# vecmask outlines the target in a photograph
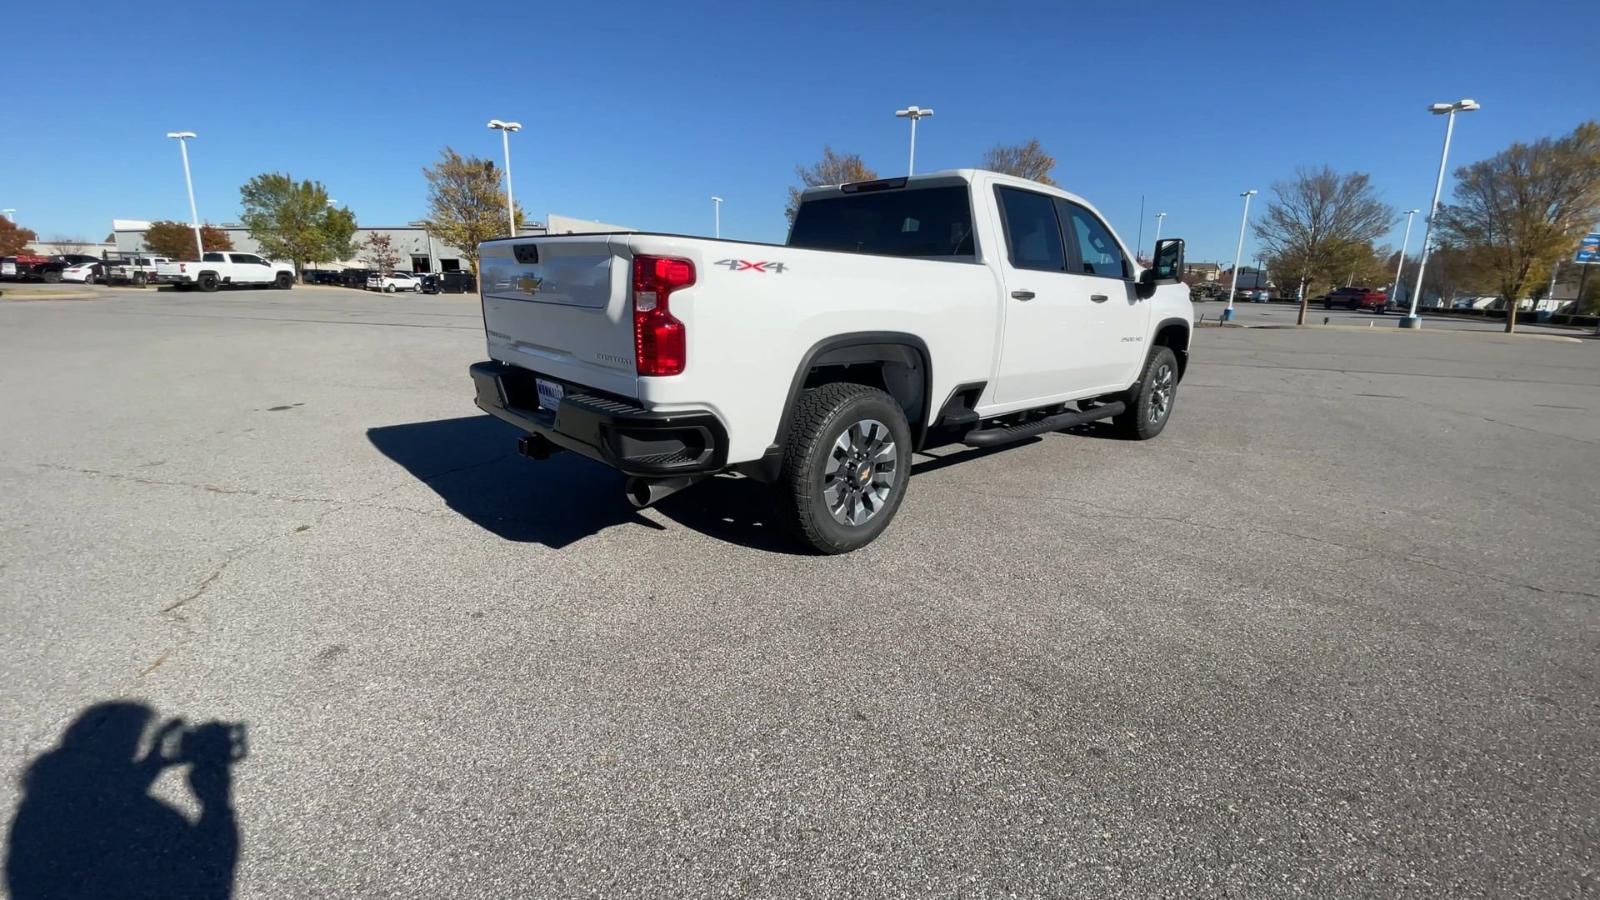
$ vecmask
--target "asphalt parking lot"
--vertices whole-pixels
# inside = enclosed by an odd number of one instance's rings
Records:
[[[1600,342],[1423,330],[1200,329],[1171,425],[1152,443],[1119,442],[1090,427],[997,452],[924,457],[895,526],[866,550],[838,559],[801,555],[768,527],[754,484],[718,478],[640,513],[625,504],[619,476],[567,454],[539,464],[514,454],[514,432],[474,409],[466,367],[484,352],[476,300],[304,288],[205,295],[148,291],[80,301],[0,302],[0,720],[0,810],[27,802],[60,835],[84,834],[83,867],[122,857],[163,860],[166,896],[182,896],[231,853],[178,766],[135,774],[132,732],[75,721],[98,703],[123,700],[124,721],[235,722],[231,793],[239,843],[235,897],[384,896],[1576,896],[1600,889],[1600,562]],[[153,778],[152,792],[190,813],[198,842],[179,851],[125,809]],[[11,866],[28,866],[27,829],[10,829]]]

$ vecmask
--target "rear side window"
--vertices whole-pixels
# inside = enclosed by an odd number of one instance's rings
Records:
[[[208,252],[203,254],[202,260],[205,262],[225,262],[227,261],[222,253],[214,252]]]
[[[788,245],[802,248],[910,257],[947,257],[976,255],[969,192],[965,185],[855,193],[802,202],[792,227]]]
[[[1053,199],[1045,195],[1018,189],[1002,187],[997,189],[1011,266],[1021,269],[1033,269],[1059,272],[1065,270],[1065,257]]]
[[[1062,200],[1057,200],[1063,222],[1070,224],[1068,229],[1075,238],[1081,273],[1120,278],[1130,277],[1126,260],[1121,248],[1107,226],[1096,216],[1081,206]]]

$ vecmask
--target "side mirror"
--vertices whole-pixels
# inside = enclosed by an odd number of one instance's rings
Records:
[[[1152,265],[1141,272],[1137,287],[1137,295],[1142,299],[1147,299],[1154,295],[1157,286],[1164,284],[1172,284],[1181,282],[1184,269],[1184,241],[1180,239],[1165,239],[1157,242],[1154,252]]]

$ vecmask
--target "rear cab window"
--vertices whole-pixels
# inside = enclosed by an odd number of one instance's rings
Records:
[[[970,190],[963,182],[907,189],[893,188],[827,195],[801,202],[787,241],[789,247],[917,258],[976,258]]]

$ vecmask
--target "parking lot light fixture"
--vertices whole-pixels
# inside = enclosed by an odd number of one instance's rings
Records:
[[[894,112],[897,117],[910,119],[910,153],[908,165],[908,176],[914,175],[916,132],[917,123],[919,119],[933,116],[935,112],[931,109],[924,109],[914,105]]]
[[[1457,112],[1477,111],[1481,104],[1468,97],[1452,103],[1433,103],[1428,108],[1432,114],[1447,116],[1447,123],[1435,188],[1430,206],[1416,279],[1407,316],[1399,320],[1399,327],[1414,329],[1420,328],[1420,318],[1417,312],[1418,303],[1423,289],[1425,268],[1431,248],[1431,238],[1446,172],[1455,116]]]
[[[720,208],[724,198],[717,196],[712,196],[711,199],[714,204],[714,236],[720,239]]]
[[[1406,210],[1406,223],[1392,290],[1391,300],[1397,300],[1400,291],[1406,252],[1412,227],[1414,215],[1418,213],[1419,209]]]
[[[15,214],[16,210],[13,208],[7,208],[0,210],[0,214],[3,214],[7,219],[9,221],[15,224]]]
[[[1166,212],[1158,212],[1155,217],[1156,221],[1156,228],[1154,240],[1158,244],[1160,240],[1164,218],[1168,215]]]
[[[1233,266],[1227,304],[1220,321],[1226,322],[1231,321],[1235,318],[1234,297],[1238,290],[1239,268],[1242,257],[1242,249],[1251,198],[1259,192],[1255,189],[1251,189],[1239,194],[1244,200],[1242,217],[1235,259]]]
[[[511,160],[509,148],[509,134],[520,130],[522,126],[518,123],[492,119],[487,124],[488,128],[501,131],[502,134],[506,174],[505,178],[510,233],[513,237],[517,236],[516,218],[512,185],[512,179]]]
[[[195,237],[197,255],[195,260],[202,260],[204,253],[200,226],[198,218],[186,146],[187,140],[196,138],[196,133],[187,131],[180,132],[169,132],[166,136],[179,142],[189,203],[191,210],[191,222]]]

